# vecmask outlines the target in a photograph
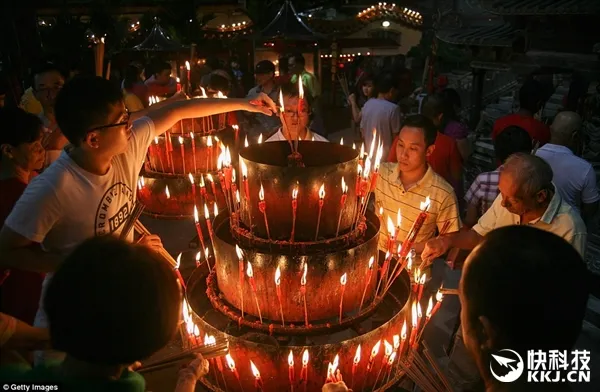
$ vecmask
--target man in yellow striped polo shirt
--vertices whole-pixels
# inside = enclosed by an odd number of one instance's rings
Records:
[[[395,223],[398,209],[400,209],[402,218],[400,230],[397,234],[397,240],[402,243],[420,212],[420,205],[429,197],[431,201],[427,218],[416,239],[414,248],[419,255],[426,241],[434,237],[447,221],[450,222],[446,232],[454,232],[459,230],[461,226],[456,196],[451,185],[431,169],[427,162],[427,157],[433,152],[437,131],[433,123],[423,115],[414,115],[406,118],[400,131],[397,146],[397,153],[398,163],[382,163],[375,193],[377,204],[383,207],[384,213],[383,225],[380,236],[379,245],[380,249],[387,250],[388,232],[386,223],[388,214]]]

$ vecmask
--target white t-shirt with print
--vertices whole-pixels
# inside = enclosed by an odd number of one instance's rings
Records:
[[[144,117],[134,122],[127,149],[124,153],[114,157],[109,171],[104,175],[99,176],[88,172],[79,167],[65,151],[41,174],[32,180],[6,220],[5,225],[12,230],[34,242],[40,243],[45,251],[66,255],[85,240],[95,236],[119,234],[125,220],[132,210],[136,196],[136,186],[139,173],[148,147],[152,141],[154,132],[154,124],[149,118]],[[47,319],[42,307],[44,294],[52,274],[47,274],[43,284],[40,304],[34,325],[38,327],[47,327]]]

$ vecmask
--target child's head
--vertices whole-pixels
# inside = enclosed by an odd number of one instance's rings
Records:
[[[130,244],[109,236],[91,238],[76,248],[67,258],[52,278],[46,293],[44,304],[49,319],[51,340],[53,347],[81,361],[99,365],[127,365],[148,357],[166,345],[174,336],[178,325],[182,299],[179,285],[171,266],[155,252],[145,247]]]
[[[300,130],[305,128],[309,125],[313,115],[312,110],[312,97],[307,87],[304,84],[304,93],[303,104],[299,113],[298,108],[299,92],[297,83],[286,83],[281,86],[281,91],[283,99],[285,124],[293,130],[296,129]]]
[[[55,111],[58,124],[62,132],[72,145],[81,147],[90,152],[95,152],[111,158],[125,151],[131,134],[129,115],[125,107],[121,90],[118,86],[100,77],[80,77],[68,82],[58,96]]]
[[[361,77],[361,91],[364,96],[368,99],[371,98],[375,96],[374,85],[374,79],[373,75],[367,74],[366,74]]]
[[[45,159],[45,151],[42,145],[43,125],[41,121],[38,117],[19,108],[2,108],[0,111],[0,147],[2,164],[9,162],[25,171],[39,170],[43,167]]]

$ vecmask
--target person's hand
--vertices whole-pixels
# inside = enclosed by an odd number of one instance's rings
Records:
[[[348,98],[348,103],[351,105],[356,105],[356,96],[353,92],[353,94],[350,94]]]
[[[157,235],[152,234],[150,235],[146,235],[141,237],[137,242],[138,245],[141,245],[151,249],[155,251],[158,251],[163,247],[162,242],[159,236]]]
[[[188,96],[182,91],[178,91],[170,97],[167,99],[170,101],[187,100],[188,98]]]
[[[277,113],[277,107],[275,103],[269,96],[261,92],[256,96],[249,100],[249,106],[247,110],[251,112],[260,113],[270,116],[274,113]]]
[[[209,362],[202,357],[201,354],[197,354],[195,359],[188,365],[181,370],[180,370],[175,392],[190,392],[195,390],[196,382],[201,378],[208,374],[209,370]]]
[[[330,382],[330,383],[325,384],[322,388],[322,392],[348,392],[346,391],[352,392],[352,390],[348,389],[346,385],[343,381],[339,381],[335,383]]]
[[[429,263],[436,258],[446,253],[450,248],[452,244],[451,242],[451,238],[446,236],[441,236],[427,241],[421,254],[421,258],[424,262]]]
[[[133,372],[142,367],[142,363],[138,361],[136,361],[128,367],[128,370],[131,372]]]

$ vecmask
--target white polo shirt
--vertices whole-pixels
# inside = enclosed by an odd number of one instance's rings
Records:
[[[577,156],[567,147],[548,143],[537,150],[536,155],[545,160],[551,167],[553,171],[553,183],[555,184],[564,200],[579,212],[582,204],[589,204],[600,200],[600,194],[598,191],[596,174],[591,164],[585,160]]]
[[[500,193],[492,205],[472,229],[480,235],[484,236],[491,231],[497,228],[513,225],[517,225],[526,224],[555,234],[572,244],[575,249],[584,257],[585,253],[587,234],[586,226],[578,212],[564,200],[559,193],[555,191],[554,195],[544,213],[541,217],[530,222],[524,223],[520,221],[520,216],[512,213],[502,206],[502,196]]]

